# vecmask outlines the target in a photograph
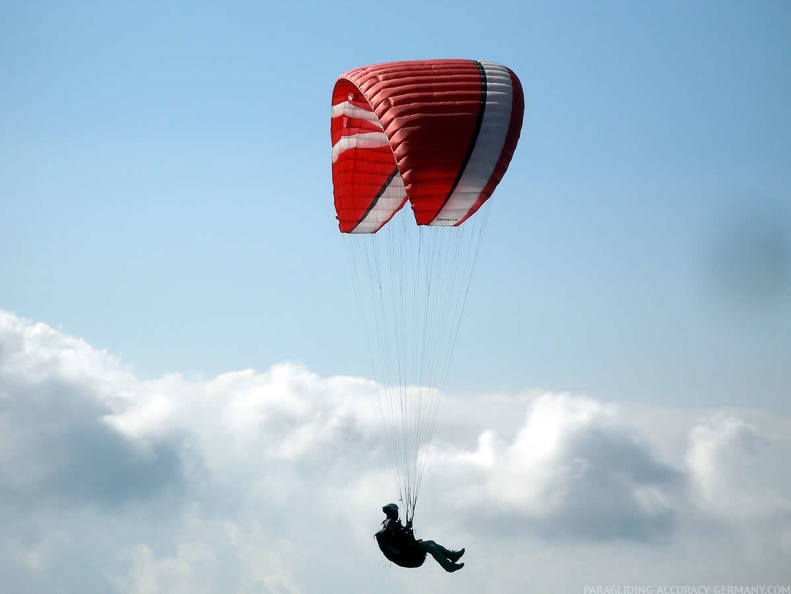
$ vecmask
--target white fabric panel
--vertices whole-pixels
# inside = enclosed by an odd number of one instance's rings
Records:
[[[389,146],[388,140],[384,132],[370,132],[353,135],[343,136],[332,148],[332,163],[336,162],[342,152],[352,149],[363,149],[376,148],[384,146]]]
[[[343,102],[336,105],[333,105],[331,109],[331,118],[344,116],[356,119],[363,120],[374,123],[381,127],[381,125],[375,113],[369,109],[366,109],[355,105],[349,102]]]
[[[491,177],[502,152],[508,132],[511,117],[513,88],[509,71],[503,66],[489,62],[481,62],[485,71],[487,83],[487,93],[483,121],[473,152],[459,182],[445,205],[430,224],[440,226],[451,226],[464,218],[475,203]]]
[[[374,233],[402,207],[406,201],[407,197],[403,181],[400,174],[396,174],[371,210],[361,221],[351,233]]]

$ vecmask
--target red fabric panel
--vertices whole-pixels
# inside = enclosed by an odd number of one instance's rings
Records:
[[[388,137],[418,224],[425,224],[434,218],[446,200],[462,168],[472,140],[480,107],[482,91],[480,74],[474,61],[466,60],[435,60],[433,61],[399,62],[376,65],[355,70],[343,76],[358,87],[375,111]]]
[[[355,148],[342,152],[332,166],[332,175],[335,198],[335,206],[341,232],[347,233],[352,232],[375,202],[378,195],[395,169],[395,162],[389,145],[375,148]],[[343,137],[361,133],[381,131],[381,128],[374,123],[359,119],[342,116],[331,118],[331,136],[333,147]],[[370,110],[370,106],[354,85],[348,81],[341,79],[336,84],[333,95],[333,106],[341,104],[347,101],[358,107]]]

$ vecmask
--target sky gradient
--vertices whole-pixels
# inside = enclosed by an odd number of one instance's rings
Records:
[[[791,553],[790,418],[791,408],[791,8],[787,2],[402,2],[384,9],[343,2],[134,2],[0,2],[0,461],[0,519],[11,528],[0,539],[0,580],[23,592],[49,591],[60,582],[72,591],[305,593],[338,591],[522,592],[579,591],[589,583],[791,583],[780,561]],[[352,279],[332,204],[329,131],[330,93],[340,73],[375,62],[436,57],[474,58],[504,63],[521,78],[526,100],[522,136],[509,170],[495,193],[451,368],[432,461],[424,483],[421,536],[471,551],[463,580],[430,566],[412,573],[385,569],[373,542],[381,505],[393,498],[370,381],[369,355],[355,305]],[[329,554],[311,542],[313,529],[338,546]],[[319,580],[332,574],[337,591]]]

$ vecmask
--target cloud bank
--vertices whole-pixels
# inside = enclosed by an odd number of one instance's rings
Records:
[[[393,569],[379,553],[371,536],[381,520],[380,505],[396,498],[373,382],[358,377],[322,377],[295,363],[281,363],[264,372],[234,371],[204,381],[173,374],[153,380],[140,380],[114,356],[48,327],[0,310],[0,525],[0,581],[12,592],[225,593],[295,594],[385,591],[394,592],[514,593],[582,590],[586,584],[790,584],[791,572],[785,563],[791,554],[791,420],[760,411],[703,411],[619,406],[579,395],[531,392],[444,399],[416,522],[419,536],[469,550],[466,568],[451,576],[431,562],[419,570]]]

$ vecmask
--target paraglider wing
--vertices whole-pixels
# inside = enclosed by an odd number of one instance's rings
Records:
[[[418,225],[460,225],[489,198],[508,167],[520,134],[524,109],[523,91],[517,76],[506,67],[495,63],[470,60],[429,60],[378,64],[353,70],[341,76],[334,89],[331,130],[333,146],[333,178],[336,208],[342,232],[375,232],[392,217],[408,196]]]

